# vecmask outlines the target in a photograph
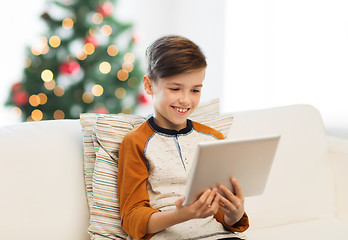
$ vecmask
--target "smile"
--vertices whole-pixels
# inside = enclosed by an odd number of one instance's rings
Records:
[[[173,107],[174,109],[181,113],[184,113],[188,111],[190,109],[188,108],[183,108]]]

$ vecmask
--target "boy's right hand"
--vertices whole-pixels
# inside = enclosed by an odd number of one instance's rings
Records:
[[[183,218],[184,221],[197,218],[205,218],[216,214],[219,208],[220,194],[218,194],[217,190],[218,189],[214,188],[213,189],[209,189],[204,192],[195,202],[187,206],[182,205],[185,199],[185,197],[183,197],[179,199],[175,202],[176,208],[176,210],[179,216]]]
[[[219,203],[221,196],[218,192],[216,188],[206,191],[193,203],[187,206],[182,205],[184,201],[184,197],[179,199],[175,202],[176,208],[172,210],[160,212],[156,212],[151,215],[148,221],[147,228],[147,234],[151,234],[156,233],[176,224],[184,222],[191,219],[198,218],[205,218],[209,216],[215,215],[219,209]]]

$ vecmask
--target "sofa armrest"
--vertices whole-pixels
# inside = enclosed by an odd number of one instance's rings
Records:
[[[335,186],[336,202],[336,214],[338,218],[344,220],[348,221],[348,204],[347,206],[348,198],[348,174],[347,176],[348,168],[348,139],[338,137],[330,135],[327,136],[328,141],[329,151],[329,156],[333,166]]]

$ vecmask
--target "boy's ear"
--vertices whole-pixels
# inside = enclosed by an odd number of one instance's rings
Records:
[[[148,75],[144,75],[143,80],[143,86],[145,91],[148,95],[152,95],[152,86],[153,82],[149,77]]]

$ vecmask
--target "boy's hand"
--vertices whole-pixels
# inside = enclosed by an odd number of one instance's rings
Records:
[[[179,199],[175,202],[176,208],[177,211],[179,216],[183,217],[184,221],[196,218],[205,218],[216,214],[219,208],[220,194],[217,193],[217,189],[213,187],[212,191],[211,189],[206,190],[200,197],[200,198],[193,203],[187,206],[182,205],[185,199],[184,197]]]
[[[221,204],[219,204],[219,207],[225,214],[224,220],[227,225],[231,226],[233,225],[241,219],[244,213],[244,198],[241,187],[240,186],[236,179],[232,178],[230,180],[232,185],[233,185],[235,192],[235,194],[229,190],[226,186],[222,185],[219,186],[219,189],[224,193],[226,197],[221,196],[220,199]]]

